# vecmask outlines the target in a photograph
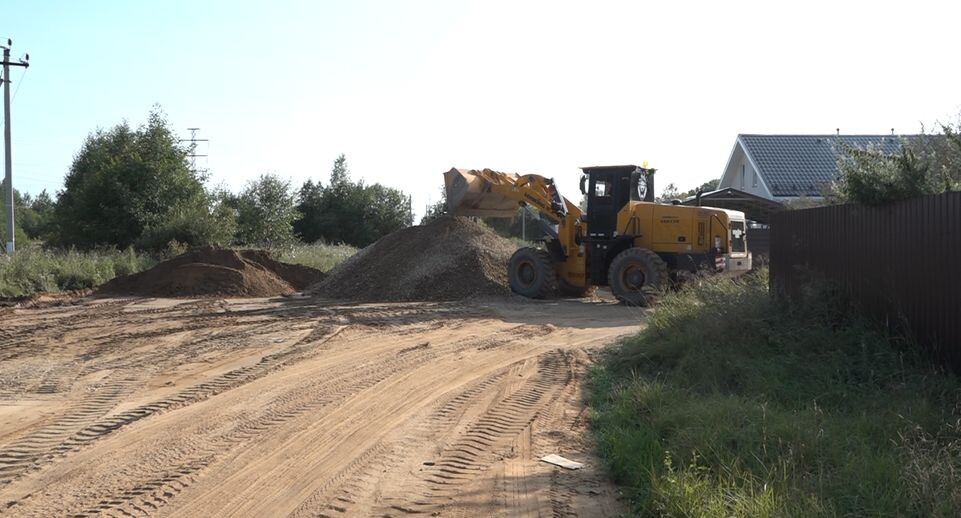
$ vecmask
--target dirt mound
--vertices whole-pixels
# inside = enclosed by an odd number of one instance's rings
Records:
[[[160,297],[185,297],[206,296],[229,297],[266,297],[291,294],[323,279],[324,274],[318,270],[304,266],[278,262],[272,258],[268,252],[257,250],[232,250],[207,247],[193,250],[175,258],[161,263],[146,271],[113,279],[99,289],[97,294]]]
[[[510,291],[507,280],[507,262],[518,246],[468,218],[445,216],[426,225],[406,228],[386,236],[364,249],[330,271],[326,279],[310,290],[315,294],[325,297],[378,301],[426,301],[457,300],[472,296],[497,295],[508,295]]]

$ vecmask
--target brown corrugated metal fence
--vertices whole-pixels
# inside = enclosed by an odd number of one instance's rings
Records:
[[[893,326],[907,331],[945,363],[961,373],[961,191],[902,201],[878,207],[843,205],[782,212],[775,215],[771,225],[771,257],[770,270],[772,289],[777,293],[792,296],[798,294],[804,283],[813,276],[833,281],[844,288],[866,311]]]
[[[770,228],[755,228],[749,227],[747,231],[747,240],[749,249],[754,257],[758,258],[762,256],[765,258],[769,257],[770,253]]]

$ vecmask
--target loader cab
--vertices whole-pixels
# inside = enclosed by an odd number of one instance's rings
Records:
[[[616,235],[617,213],[630,201],[654,201],[653,186],[653,174],[655,170],[631,165],[621,166],[598,166],[581,168],[584,173],[581,179],[581,192],[587,197],[587,208],[585,217],[588,228],[588,239],[613,239]]]
[[[619,235],[616,226],[618,213],[631,201],[654,201],[653,186],[653,175],[656,170],[633,165],[599,166],[582,168],[584,174],[581,179],[581,190],[587,200],[587,208],[584,215],[587,225],[587,231],[584,237],[586,252],[586,275],[593,284],[606,284],[608,271],[611,261],[615,255],[626,248],[630,247],[633,240],[632,236]]]

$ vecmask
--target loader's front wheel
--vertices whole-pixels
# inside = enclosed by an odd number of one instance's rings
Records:
[[[642,248],[630,248],[617,255],[611,263],[608,275],[609,286],[617,299],[629,305],[644,306],[648,305],[651,297],[661,292],[668,286],[669,276],[666,263],[657,254],[650,250]]]
[[[531,247],[526,247],[518,250],[513,254],[508,264],[508,280],[512,291],[529,298],[545,298],[552,290],[556,276],[550,255],[546,251]]]

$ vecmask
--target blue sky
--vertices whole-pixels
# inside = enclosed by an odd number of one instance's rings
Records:
[[[15,186],[24,191],[56,190],[89,131],[121,122],[142,123],[154,103],[160,103],[177,131],[200,126],[212,182],[236,189],[262,172],[278,173],[298,186],[308,178],[325,181],[335,156],[345,152],[354,176],[410,191],[418,212],[439,193],[442,172],[452,166],[540,173],[557,178],[563,193],[575,198],[579,166],[649,161],[660,170],[658,186],[673,181],[684,189],[719,176],[738,133],[858,133],[916,132],[924,124],[955,118],[961,108],[961,72],[954,64],[959,7],[950,2],[563,2],[438,1],[186,2],[4,0],[0,36],[14,38],[14,54],[31,53],[31,69],[14,71],[13,137]]]

